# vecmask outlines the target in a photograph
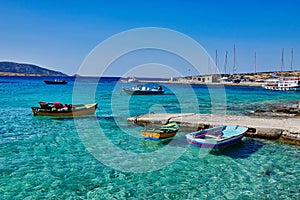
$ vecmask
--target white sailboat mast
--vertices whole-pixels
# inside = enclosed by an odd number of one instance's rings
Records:
[[[233,60],[234,58],[233,67],[233,73],[234,75],[237,71],[236,64],[236,48],[234,43],[234,55]]]
[[[284,65],[284,48],[282,48],[282,52],[281,61],[281,73],[283,71]]]
[[[291,71],[293,71],[293,47],[291,50]]]
[[[227,71],[226,71],[228,60],[228,51],[226,51],[224,61],[224,73],[225,75]],[[229,73],[230,73],[230,72],[229,71]]]
[[[254,54],[254,75],[256,75],[257,68],[256,61],[256,51]]]

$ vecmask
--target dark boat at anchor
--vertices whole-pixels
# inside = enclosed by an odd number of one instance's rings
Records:
[[[47,84],[67,84],[67,81],[63,80],[58,80],[56,79],[52,81],[48,80],[43,81]]]

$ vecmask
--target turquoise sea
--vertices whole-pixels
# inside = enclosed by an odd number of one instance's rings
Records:
[[[164,84],[166,94],[154,96],[129,96],[122,93],[121,88],[127,86],[131,87],[135,84],[119,83],[117,78],[89,79],[77,80],[73,78],[66,78],[68,85],[46,85],[43,81],[50,78],[38,77],[0,77],[0,199],[300,199],[300,147],[262,139],[244,138],[241,143],[219,151],[211,152],[187,144],[184,139],[185,131],[179,131],[174,140],[159,141],[146,141],[139,136],[144,127],[127,123],[127,117],[153,112],[158,113],[162,112],[175,113],[181,112],[216,113],[235,115],[250,115],[250,110],[266,108],[276,105],[294,105],[300,98],[300,92],[267,91],[257,87],[214,87]],[[98,102],[99,106],[94,117],[76,119],[66,118],[36,117],[32,115],[31,106],[37,106],[39,101],[70,103],[87,103]]]

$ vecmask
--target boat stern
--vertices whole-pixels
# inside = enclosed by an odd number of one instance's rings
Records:
[[[38,108],[36,107],[31,107],[33,114],[36,115],[38,114]]]

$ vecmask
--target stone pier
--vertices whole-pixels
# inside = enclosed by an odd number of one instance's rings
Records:
[[[280,117],[276,118],[264,117],[235,116],[228,115],[224,116],[220,115],[202,114],[189,113],[175,114],[165,114],[147,114],[128,118],[129,122],[140,124],[163,124],[174,121],[179,123],[182,129],[187,129],[191,131],[195,131],[201,129],[218,126],[225,125],[237,125],[247,127],[248,129],[246,136],[250,137],[254,137],[268,139],[278,139],[282,141],[300,145],[300,117],[292,117],[286,118]]]

